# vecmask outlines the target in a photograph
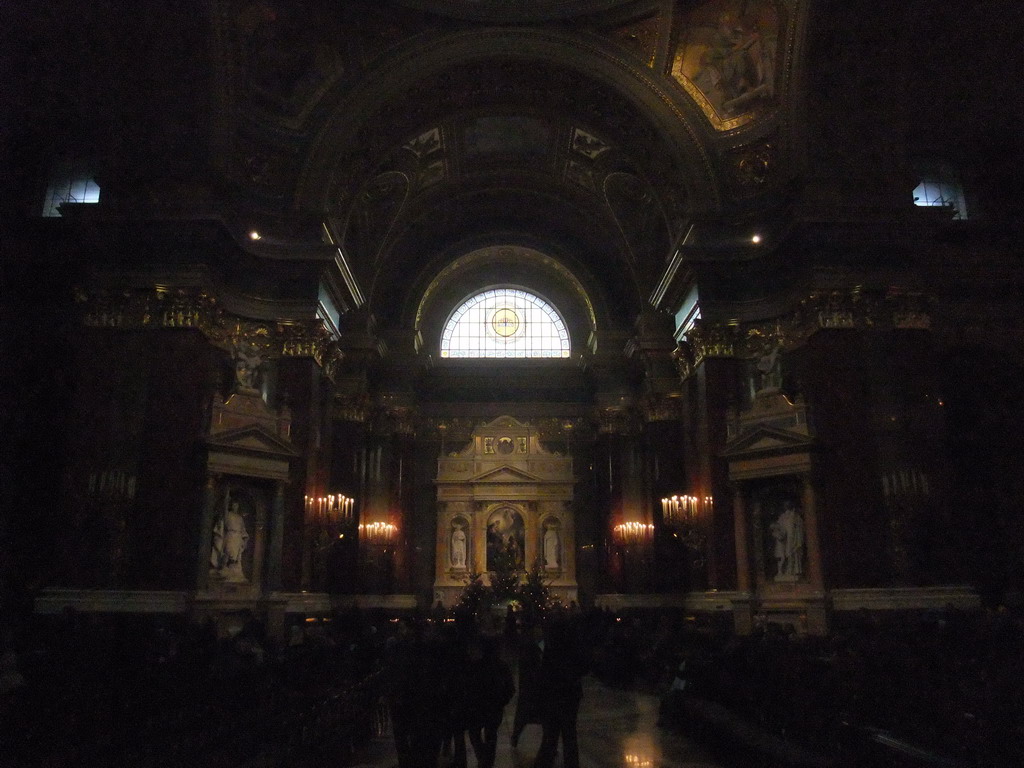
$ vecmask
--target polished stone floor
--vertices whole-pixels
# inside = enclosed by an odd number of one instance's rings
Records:
[[[706,751],[679,734],[657,727],[658,699],[652,695],[609,688],[588,677],[584,682],[584,693],[578,724],[581,768],[722,768]],[[515,701],[506,708],[506,716],[499,733],[499,744],[495,768],[530,768],[540,743],[540,725],[527,726],[515,751],[508,741]],[[355,760],[355,768],[394,768],[397,762],[392,741],[389,732],[370,744]],[[469,747],[469,768],[475,768],[476,762]]]

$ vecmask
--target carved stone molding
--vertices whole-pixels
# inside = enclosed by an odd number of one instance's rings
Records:
[[[789,314],[757,322],[721,324],[698,322],[672,354],[681,378],[685,379],[708,358],[729,358],[752,359],[796,348],[803,344],[814,334],[823,330],[930,330],[932,323],[931,316],[934,298],[923,293],[892,288],[870,290],[857,287],[849,290],[824,291],[811,293],[797,304]]]
[[[643,399],[642,406],[643,417],[647,423],[682,420],[682,400],[676,396],[651,396]]]
[[[722,357],[729,358],[736,356],[736,347],[740,337],[739,330],[736,326],[726,325],[705,324],[701,323],[695,326],[685,337],[692,351],[694,366],[700,365],[705,359]]]
[[[368,396],[362,393],[351,395],[335,395],[333,415],[336,420],[358,423],[365,423],[368,417],[370,408]]]
[[[98,290],[76,289],[76,299],[81,311],[81,321],[86,327],[120,329],[156,329],[179,328],[195,329],[202,333],[216,346],[232,354],[237,360],[241,350],[260,360],[285,357],[313,359],[333,381],[343,356],[332,334],[321,320],[262,321],[244,317],[228,312],[222,308],[216,296],[202,289],[174,289],[156,285],[151,287],[117,292]]]
[[[630,436],[635,436],[641,433],[643,425],[643,420],[640,413],[633,407],[598,407],[595,411],[595,420],[599,434],[614,434]]]

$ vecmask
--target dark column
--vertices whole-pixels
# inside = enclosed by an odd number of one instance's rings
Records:
[[[367,502],[366,495],[366,440],[363,409],[356,407],[353,403],[340,400],[336,402],[333,431],[331,467],[331,487],[355,499],[353,518],[340,533],[345,534],[333,543],[331,556],[328,563],[325,588],[328,592],[339,594],[351,594],[360,591],[358,565],[359,553],[358,524],[361,520]]]
[[[266,573],[266,591],[279,591],[281,587],[281,561],[283,550],[285,504],[285,492],[286,484],[280,480],[275,486],[271,512],[268,554]]]
[[[602,592],[622,592],[624,587],[623,555],[613,536],[614,525],[621,521],[622,513],[621,453],[620,436],[607,425],[603,425],[595,443],[595,477],[597,512],[602,531],[603,553],[603,565],[599,587]]]
[[[334,491],[330,486],[331,437],[332,417],[331,410],[333,386],[325,377],[320,366],[312,358],[286,357],[278,361],[276,400],[288,406],[292,414],[291,441],[301,457],[294,466],[294,481],[285,491],[281,564],[281,582],[284,589],[310,589],[316,587],[312,582],[311,566],[310,533],[305,520],[304,496],[323,496]]]
[[[653,519],[656,526],[654,544],[652,589],[659,592],[687,591],[691,581],[688,573],[691,556],[681,537],[682,532],[673,527],[668,527],[662,516],[660,499],[687,492],[686,469],[682,423],[678,418],[677,409],[672,408],[672,417],[648,422],[645,429],[646,473],[647,497],[652,505]]]
[[[202,590],[207,589],[209,580],[211,539],[215,516],[216,490],[216,475],[208,474],[203,488],[202,507],[197,533],[195,550],[196,554],[196,567],[195,576],[197,589]]]
[[[394,549],[394,587],[397,592],[406,593],[412,589],[412,574],[414,566],[413,543],[415,536],[413,531],[411,514],[415,501],[415,440],[407,418],[399,430],[394,433],[391,439],[392,468],[391,479],[391,494],[394,501],[392,505],[393,522],[398,528]]]
[[[608,528],[606,518],[597,511],[603,508],[598,503],[596,471],[598,463],[596,436],[589,430],[583,430],[583,435],[576,431],[570,437],[568,446],[577,480],[573,501],[573,514],[575,522],[576,554],[576,573],[581,605],[590,606],[594,595],[604,590],[601,581],[604,577],[602,572],[603,550]]]
[[[710,357],[702,361],[692,374],[694,381],[689,388],[688,428],[692,433],[695,449],[695,460],[689,469],[690,475],[690,493],[702,499],[711,496],[712,504],[702,504],[700,524],[707,536],[706,587],[714,589],[727,589],[734,586],[736,573],[733,513],[731,507],[727,464],[720,456],[727,439],[727,416],[729,409],[737,404],[740,382],[741,367],[739,362],[731,358]]]

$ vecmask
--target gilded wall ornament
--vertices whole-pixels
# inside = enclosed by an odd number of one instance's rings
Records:
[[[733,151],[732,162],[732,168],[734,177],[740,186],[748,188],[761,186],[768,182],[774,169],[776,151],[774,145],[768,142],[738,148]]]
[[[922,293],[888,289],[869,290],[858,286],[848,290],[814,292],[802,300],[788,314],[760,322],[729,324],[697,323],[671,355],[681,378],[686,379],[708,357],[732,357],[754,361],[759,388],[777,388],[782,385],[777,365],[780,354],[804,343],[819,330],[859,330],[890,328],[900,330],[929,330],[931,326],[931,306],[935,299]]]
[[[736,344],[738,336],[738,330],[735,326],[727,325],[716,325],[699,323],[685,336],[693,352],[693,365],[700,365],[706,358],[730,358],[736,355]]]
[[[240,386],[251,387],[255,370],[260,366],[255,361],[258,355],[262,361],[277,357],[303,357],[313,359],[333,381],[343,356],[334,339],[321,320],[286,322],[270,324],[230,314],[221,308],[216,297],[202,290],[173,289],[163,285],[118,292],[76,288],[76,301],[80,305],[82,325],[100,328],[168,328],[194,329],[201,332],[216,346],[230,353],[238,365],[240,361],[244,371],[236,370],[236,379]]]

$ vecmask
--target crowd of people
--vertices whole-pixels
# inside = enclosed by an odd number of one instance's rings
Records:
[[[576,722],[582,694],[581,678],[589,671],[589,646],[581,616],[556,610],[541,621],[520,625],[510,609],[502,635],[484,633],[473,615],[458,612],[441,620],[403,622],[401,632],[393,639],[387,658],[388,700],[399,768],[436,768],[442,756],[455,768],[466,768],[468,760],[467,737],[479,768],[493,768],[499,728],[504,719],[506,707],[519,690],[511,732],[511,744],[516,749],[523,730],[532,722],[541,726],[541,745],[533,763],[536,768],[551,768],[560,747],[564,768],[579,768]]]
[[[258,759],[296,765],[301,757],[343,765],[371,736],[383,734],[388,718],[400,768],[494,766],[499,727],[517,751],[525,728],[540,729],[539,753],[521,757],[538,768],[551,768],[559,751],[564,768],[579,768],[576,728],[584,675],[591,672],[601,683],[663,694],[662,726],[684,729],[699,740],[714,737],[701,721],[701,706],[710,702],[738,722],[827,756],[837,765],[889,764],[878,755],[899,750],[973,768],[1024,765],[1024,620],[1010,612],[942,612],[885,618],[875,614],[837,616],[829,637],[809,637],[769,624],[747,637],[734,636],[727,616],[702,619],[676,612],[623,614],[574,608],[530,617],[509,612],[504,618],[443,611],[401,618],[358,612],[295,621],[280,644],[267,637],[259,621],[242,621],[233,631],[177,620],[68,614],[58,618],[36,617],[17,633],[7,632],[0,648],[0,716],[7,732],[0,767],[27,765],[244,766]]]
[[[351,615],[299,623],[282,643],[269,640],[260,622],[242,617],[230,632],[218,631],[212,623],[188,624],[183,618],[106,616],[70,613],[60,617],[36,617],[5,637],[3,654],[18,675],[0,694],[0,721],[4,722],[0,766],[226,766],[250,765],[259,758],[287,760],[288,764],[323,755],[342,760],[380,730],[381,666],[389,619]]]
[[[1024,765],[1024,690],[1018,682],[1024,678],[1024,620],[1005,611],[965,612],[950,610],[928,614],[836,616],[833,631],[828,637],[803,636],[771,624],[746,637],[708,631],[690,631],[681,636],[673,676],[664,699],[663,720],[703,739],[699,703],[713,702],[762,732],[807,746],[839,765],[953,765],[990,768]]]

